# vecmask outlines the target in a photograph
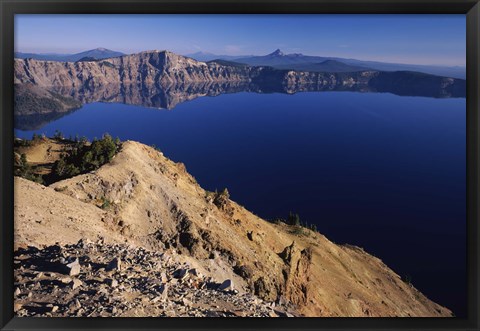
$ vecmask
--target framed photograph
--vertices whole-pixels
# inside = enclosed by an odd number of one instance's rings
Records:
[[[248,3],[228,0],[184,1],[1,1],[1,197],[1,330],[52,329],[287,329],[478,330],[479,266],[479,60],[480,6],[477,0],[428,2],[400,1],[263,1]]]

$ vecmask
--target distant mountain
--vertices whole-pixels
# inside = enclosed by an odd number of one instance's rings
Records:
[[[300,53],[287,54],[283,52],[279,49],[267,55],[261,56],[242,57],[234,59],[237,62],[244,63],[249,65],[256,66],[274,66],[272,67],[282,66],[304,64],[312,64],[319,63],[323,62],[327,60],[331,60],[332,58],[314,56],[310,56],[304,55]]]
[[[206,52],[195,52],[197,53],[193,53],[184,55],[184,56],[192,58],[198,61],[206,62],[219,59],[226,60],[230,60],[232,61],[239,58],[246,57],[250,57],[254,55],[239,55],[235,56],[225,55],[217,55],[212,53]]]
[[[31,53],[15,52],[14,55],[15,58],[26,59],[32,58],[33,59],[47,61],[64,61],[64,58],[72,55],[67,54],[41,54]]]
[[[15,58],[22,58],[20,59],[32,58],[38,60],[50,61],[71,62],[75,62],[87,58],[92,60],[97,59],[102,59],[121,56],[126,54],[120,52],[114,51],[104,48],[97,48],[94,49],[74,54],[45,54],[25,53],[17,52],[14,54]]]
[[[97,49],[90,50],[83,52],[71,55],[69,58],[69,61],[77,61],[83,58],[89,58],[102,59],[116,57],[126,55],[123,53],[103,48],[95,48]]]
[[[238,57],[209,54],[209,59],[223,59],[247,64],[253,66],[270,66],[281,69],[320,71],[324,70],[326,72],[332,71],[341,72],[341,63],[349,66],[353,66],[354,71],[363,70],[396,71],[415,71],[439,76],[465,79],[466,75],[466,67],[450,66],[419,65],[390,63],[333,57],[311,56],[299,53],[287,54],[278,49],[271,53],[263,56],[240,56]],[[337,61],[330,63],[333,69],[329,69],[329,62],[319,66],[319,64],[327,61]],[[348,67],[343,67],[349,72]],[[340,70],[334,69],[335,67],[340,68]]]
[[[289,69],[299,71],[322,72],[356,72],[360,71],[373,70],[373,69],[361,66],[350,65],[336,60],[326,60],[319,63],[304,63],[298,64],[278,65],[274,66],[278,69]]]

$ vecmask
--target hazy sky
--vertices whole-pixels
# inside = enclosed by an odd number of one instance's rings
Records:
[[[193,53],[199,51],[209,52],[219,55],[264,55],[278,48],[287,53],[302,53],[308,55],[333,56],[401,63],[452,65],[464,66],[466,61],[466,19],[464,15],[15,15],[15,50],[22,52],[55,53],[74,53],[99,47],[130,53],[147,50],[166,49],[181,54]]]

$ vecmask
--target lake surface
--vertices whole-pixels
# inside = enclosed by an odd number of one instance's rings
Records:
[[[161,110],[121,104],[93,103],[33,131],[15,130],[16,136],[30,138],[34,132],[52,136],[57,128],[67,136],[101,137],[105,131],[124,140],[134,140],[160,148],[168,158],[182,162],[204,188],[211,190],[228,188],[232,199],[264,218],[287,217],[289,211],[298,213],[303,221],[317,224],[318,230],[334,242],[358,245],[381,259],[401,276],[408,275],[414,285],[431,299],[453,310],[456,316],[466,316],[466,102],[463,98],[439,99],[420,97],[402,97],[385,93],[321,92],[298,93],[293,95],[247,93],[243,92],[197,99],[177,105],[173,110]]]

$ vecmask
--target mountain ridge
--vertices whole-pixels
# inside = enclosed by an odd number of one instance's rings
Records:
[[[24,59],[28,58],[32,58],[38,60],[50,61],[67,62],[75,62],[83,58],[88,58],[103,59],[113,57],[121,56],[125,55],[124,53],[110,50],[102,47],[101,47],[73,54],[62,54],[48,53],[50,54],[15,52],[13,57]]]

